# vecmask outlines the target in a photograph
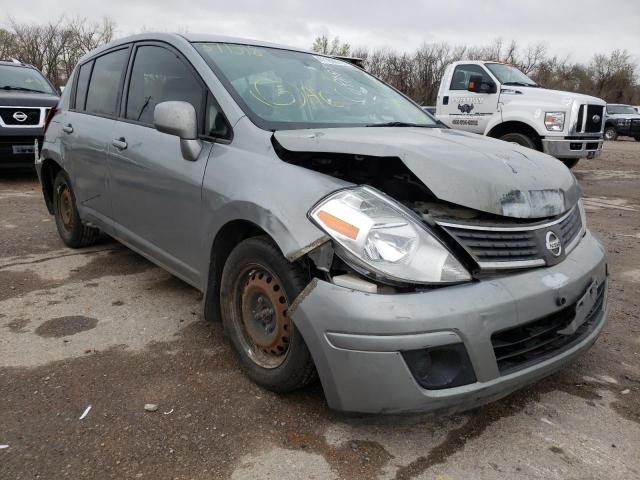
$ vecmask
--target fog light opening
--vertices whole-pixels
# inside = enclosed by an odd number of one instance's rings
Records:
[[[403,352],[403,357],[416,381],[425,389],[433,390],[451,388],[476,382],[476,377],[465,347],[463,343]]]

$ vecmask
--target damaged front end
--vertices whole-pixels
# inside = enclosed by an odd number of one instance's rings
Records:
[[[330,194],[309,211],[309,218],[334,242],[317,242],[318,248],[308,250],[315,267],[334,283],[367,292],[393,292],[437,287],[510,270],[553,265],[562,261],[577,244],[586,231],[584,213],[579,200],[579,189],[572,175],[561,165],[559,172],[545,173],[545,155],[539,164],[503,142],[489,142],[488,152],[475,151],[476,164],[472,175],[462,170],[459,160],[453,158],[448,163],[432,160],[424,151],[420,160],[416,154],[415,139],[406,143],[414,147],[401,149],[390,156],[373,155],[369,142],[348,146],[349,153],[335,151],[347,141],[340,142],[340,128],[333,132],[328,130],[320,132],[276,132],[271,140],[277,155],[286,162],[345,181],[354,186]],[[461,152],[464,164],[470,161],[469,149],[476,139],[463,136],[464,143],[455,142],[414,132],[428,139],[440,151],[445,143],[448,148]],[[363,224],[367,230],[367,238],[358,237]],[[378,145],[378,151],[390,153],[391,147]],[[366,218],[361,218],[360,206],[367,211]],[[528,187],[515,190],[509,183]],[[553,159],[551,170],[557,169],[559,163]],[[333,136],[333,142],[326,143],[325,135]],[[450,189],[442,189],[445,181]]]

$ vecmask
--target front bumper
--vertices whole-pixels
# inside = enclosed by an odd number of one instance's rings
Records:
[[[0,170],[5,169],[33,169],[35,160],[34,145],[35,140],[42,144],[43,128],[26,128],[24,129],[3,129],[4,131],[0,131]]]
[[[600,155],[601,153],[604,140],[601,136],[597,137],[553,138],[550,137],[542,139],[543,152],[560,159],[590,158],[594,158]]]
[[[563,262],[554,266],[418,293],[389,295],[369,294],[344,288],[322,281],[313,281],[295,302],[292,318],[305,340],[315,362],[329,406],[336,410],[377,413],[468,409],[503,397],[515,390],[550,374],[582,354],[593,344],[603,327],[607,312],[605,291],[602,306],[591,330],[568,347],[536,363],[511,373],[500,373],[491,340],[492,333],[527,323],[559,311],[558,298],[563,296],[569,305],[579,299],[592,281],[605,284],[607,275],[606,254],[601,245],[588,231],[580,243]],[[471,384],[438,390],[427,390],[419,386],[400,352],[422,348],[459,343],[464,343],[477,380]]]

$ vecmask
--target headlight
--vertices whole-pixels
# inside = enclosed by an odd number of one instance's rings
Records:
[[[546,112],[545,114],[544,123],[548,131],[561,131],[564,129],[565,113],[563,112]]]
[[[420,283],[425,284],[462,282],[470,280],[470,274],[439,240],[430,233],[425,226],[403,207],[371,187],[355,187],[337,191],[323,199],[309,211],[309,218],[335,241],[339,247],[336,252],[342,253],[343,259],[353,266],[356,270],[398,283]]]
[[[625,124],[630,123],[630,120],[628,119],[618,119],[617,122],[618,125],[627,125]]]

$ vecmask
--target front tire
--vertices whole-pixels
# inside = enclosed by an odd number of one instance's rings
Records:
[[[71,248],[79,248],[91,245],[97,240],[100,230],[84,225],[78,213],[75,196],[73,192],[70,180],[65,171],[61,170],[57,175],[54,182],[53,199],[53,209],[56,225],[59,235],[65,244]]]
[[[563,159],[562,161],[567,168],[571,169],[577,165],[579,161],[579,159]]]
[[[616,140],[618,136],[617,132],[614,127],[609,126],[605,128],[604,133],[604,139],[608,141],[614,141]]]
[[[634,137],[635,141],[640,142],[640,136],[636,136]]]
[[[519,145],[524,147],[529,148],[536,150],[538,149],[534,140],[528,136],[524,134],[520,133],[508,133],[498,138],[501,140]]]
[[[225,332],[245,374],[262,387],[275,392],[288,392],[304,387],[316,378],[315,366],[304,340],[288,315],[288,310],[292,302],[309,282],[299,266],[286,260],[277,247],[268,237],[255,237],[243,241],[231,252],[223,268],[220,295],[221,314]]]

